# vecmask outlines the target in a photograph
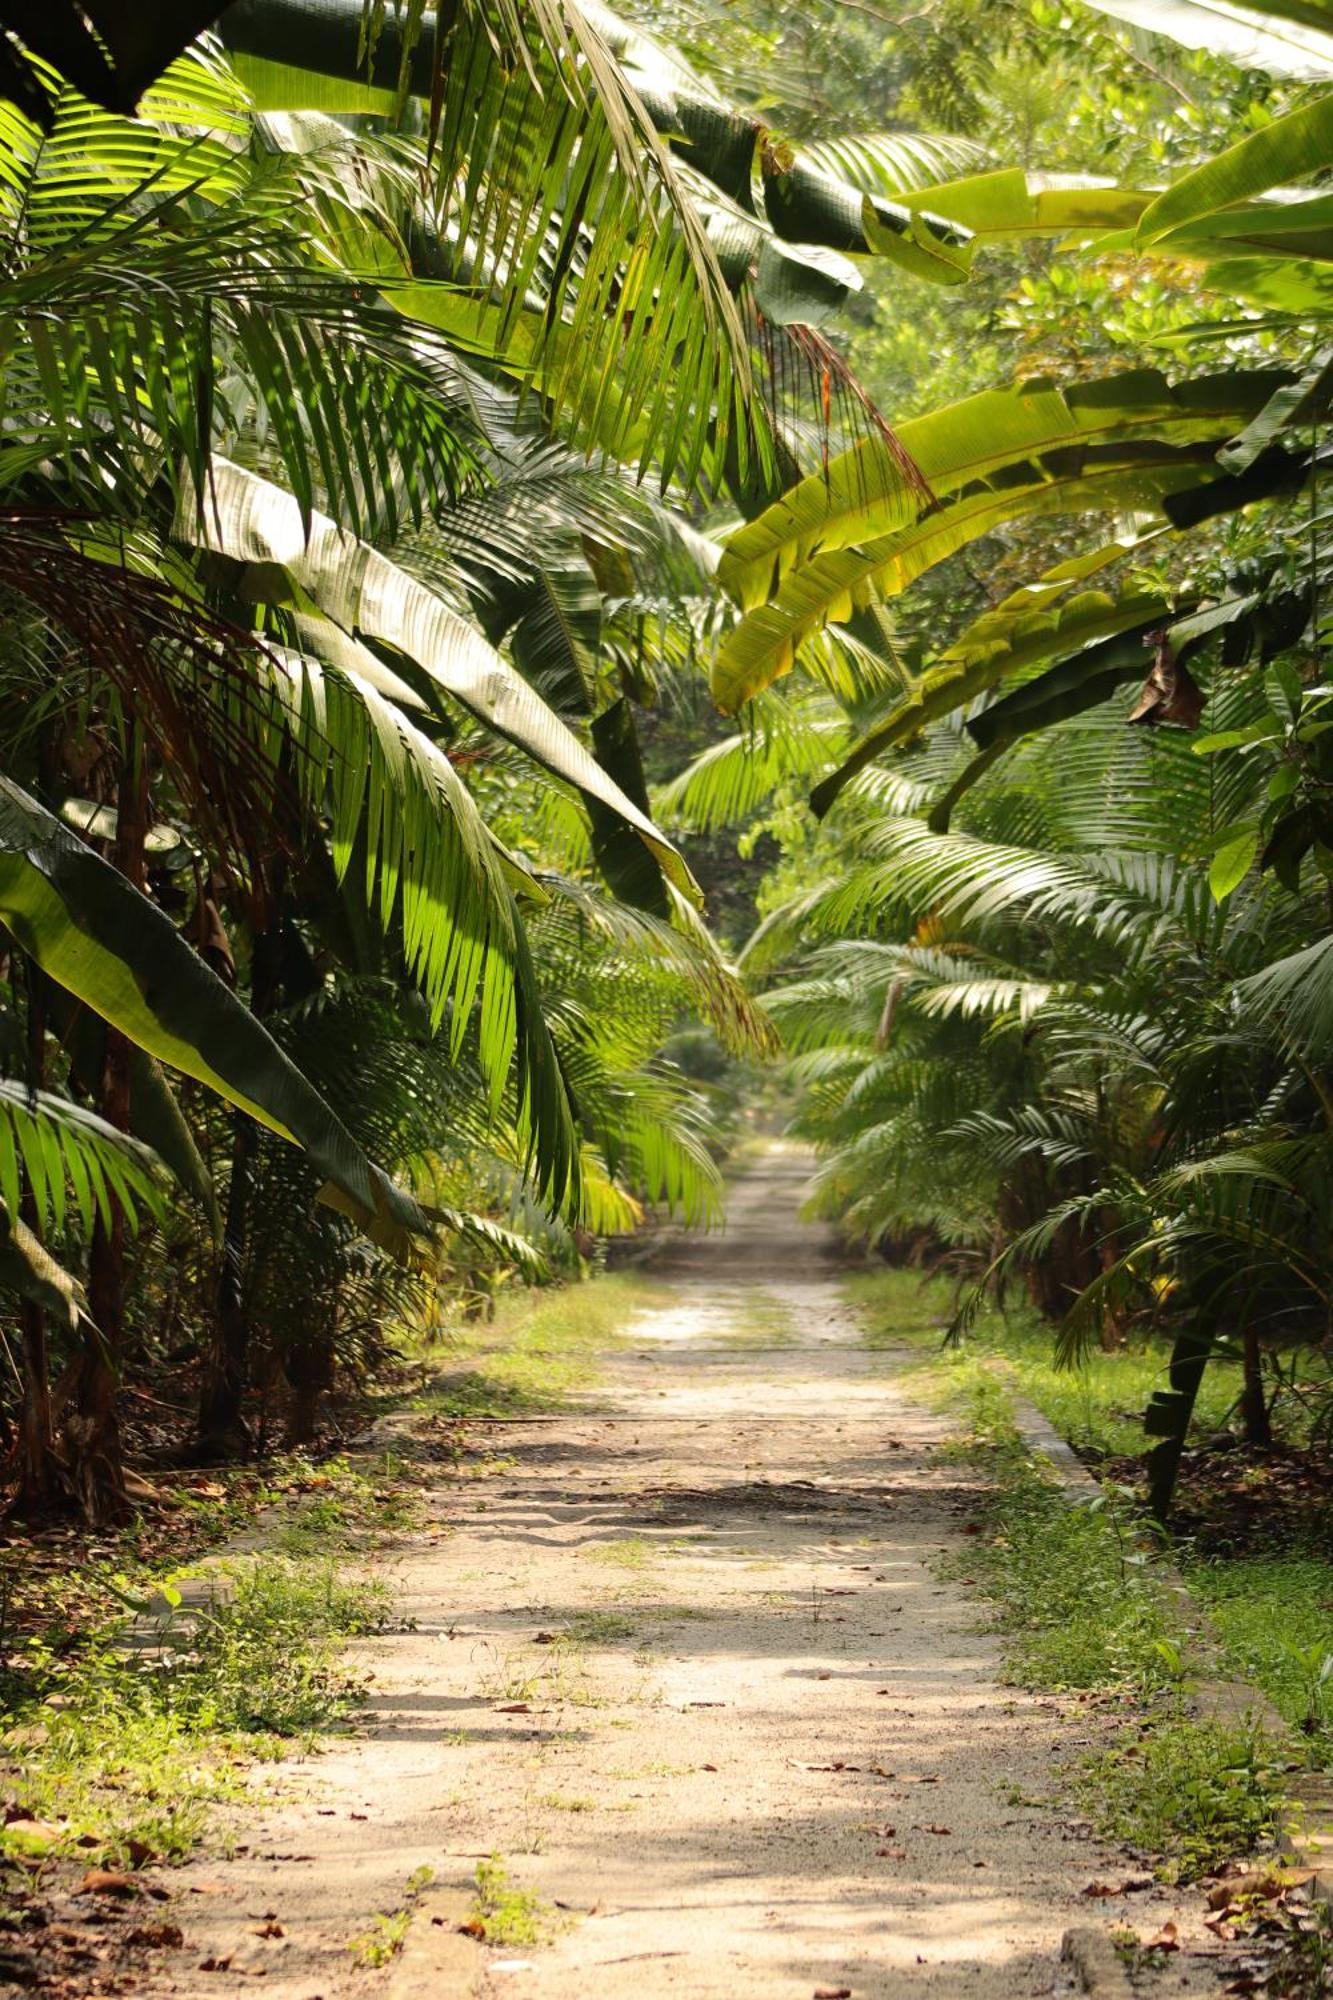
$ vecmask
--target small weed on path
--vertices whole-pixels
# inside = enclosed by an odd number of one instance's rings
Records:
[[[424,1865],[413,1872],[406,1885],[405,1902],[395,1910],[375,1915],[366,1929],[348,1942],[347,1949],[359,1966],[367,1970],[382,1969],[402,1950],[412,1923],[415,1902],[435,1879],[434,1870]]]
[[[493,1855],[478,1863],[475,1874],[476,1892],[467,1928],[488,1943],[507,1946],[530,1946],[543,1942],[550,1933],[555,1913],[543,1900],[514,1882],[502,1857]]]

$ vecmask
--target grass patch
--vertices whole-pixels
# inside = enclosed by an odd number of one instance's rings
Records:
[[[1191,1880],[1251,1851],[1274,1831],[1279,1810],[1281,1766],[1274,1747],[1256,1730],[1200,1721],[1185,1712],[1179,1609],[1153,1577],[1152,1545],[1113,1489],[1104,1489],[1090,1505],[1073,1502],[1048,1467],[1027,1450],[1012,1421],[1010,1394],[982,1359],[958,1363],[952,1384],[969,1420],[958,1454],[985,1474],[987,1489],[977,1497],[978,1535],[972,1547],[942,1559],[941,1573],[981,1583],[994,1606],[994,1625],[1004,1635],[1007,1674],[1021,1686],[1055,1692],[1116,1691],[1140,1706],[1111,1749],[1084,1764],[1076,1783],[1100,1831],[1153,1856],[1163,1880]]]
[[[1098,1506],[1073,1504],[1047,1468],[1027,1451],[1012,1422],[1008,1395],[1000,1383],[974,1364],[971,1378],[956,1370],[954,1389],[965,1389],[969,1431],[960,1450],[986,1476],[989,1488],[978,1497],[977,1510],[982,1532],[967,1550],[944,1559],[943,1573],[976,1579],[993,1602],[996,1626],[1005,1636],[1007,1670],[1019,1685],[1056,1691],[1121,1688],[1140,1694],[1165,1687],[1177,1676],[1171,1648],[1178,1624],[1151,1578],[1147,1547],[1113,1500]]]
[[[1225,1868],[1236,1856],[1250,1853],[1275,1832],[1281,1767],[1271,1742],[1257,1729],[1182,1718],[1155,1723],[1138,1741],[1128,1740],[1088,1765],[1084,1777],[1085,1792],[1104,1830],[1130,1845],[1160,1858],[1158,1876],[1167,1881],[1190,1881]]]
[[[273,1532],[272,1547],[294,1557],[327,1554],[331,1549],[364,1547],[381,1538],[412,1529],[420,1520],[421,1504],[409,1481],[409,1468],[395,1453],[382,1452],[362,1463],[342,1457],[330,1459],[308,1475],[303,1487],[296,1492],[292,1514]]]
[[[1248,1552],[1231,1532],[1221,1536],[1207,1527],[1207,1500],[1197,1543],[1180,1542],[1174,1553],[1221,1640],[1228,1669],[1256,1683],[1296,1732],[1307,1760],[1317,1768],[1333,1768],[1333,1566],[1326,1518],[1275,1511],[1271,1468],[1261,1460],[1248,1464],[1240,1453],[1221,1453],[1234,1495],[1254,1485],[1253,1520],[1282,1545]],[[1052,1328],[1021,1314],[984,1313],[962,1348],[940,1346],[952,1309],[953,1287],[902,1270],[857,1274],[848,1281],[849,1296],[862,1308],[870,1347],[914,1349],[934,1399],[953,1404],[976,1397],[984,1380],[1009,1382],[1039,1409],[1055,1430],[1093,1463],[1139,1456],[1145,1448],[1141,1414],[1153,1389],[1163,1386],[1167,1350],[1161,1345],[1092,1353],[1075,1369],[1054,1366]],[[1214,1359],[1205,1374],[1190,1435],[1195,1440],[1218,1433],[1233,1411],[1239,1391],[1239,1365]],[[1077,1632],[1050,1640],[1057,1664],[1097,1645]],[[1200,1544],[1232,1551],[1218,1560],[1200,1555]],[[1093,1617],[1090,1633],[1103,1631],[1105,1620]],[[1192,1500],[1188,1478],[1181,1498]]]
[[[571,1614],[563,1629],[569,1640],[576,1644],[598,1645],[615,1643],[633,1638],[637,1629],[633,1621],[617,1613],[593,1610]]]
[[[586,1547],[582,1552],[588,1560],[633,1572],[642,1572],[649,1568],[660,1551],[654,1543],[644,1537],[633,1536],[609,1540]]]
[[[866,1344],[872,1348],[914,1347],[924,1360],[932,1354],[945,1374],[983,1356],[1002,1360],[1015,1386],[1077,1450],[1098,1458],[1129,1456],[1143,1451],[1142,1413],[1153,1390],[1166,1387],[1169,1350],[1165,1343],[1091,1352],[1074,1368],[1055,1367],[1053,1328],[1028,1314],[983,1311],[961,1347],[943,1345],[957,1293],[949,1282],[902,1269],[853,1274],[847,1281],[848,1296],[864,1313]],[[1215,1359],[1206,1370],[1194,1416],[1193,1433],[1214,1432],[1225,1422],[1240,1396],[1240,1371],[1237,1363]]]
[[[795,1316],[790,1306],[776,1295],[755,1286],[734,1292],[723,1290],[715,1294],[713,1304],[725,1316],[725,1325],[715,1338],[718,1346],[737,1349],[791,1346],[797,1337]]]
[[[1191,1586],[1202,1598],[1231,1663],[1246,1677],[1256,1682],[1306,1744],[1309,1761],[1318,1768],[1333,1768],[1333,1564],[1317,1556],[1300,1553],[1287,1555],[1238,1556],[1215,1562],[1193,1560],[1187,1568]]]
[[[549,1934],[554,1915],[552,1908],[536,1895],[515,1883],[501,1857],[494,1854],[478,1863],[475,1874],[476,1892],[470,1914],[470,1923],[487,1943],[504,1946],[530,1946],[542,1943]]]
[[[435,1879],[433,1869],[423,1865],[407,1880],[405,1904],[392,1911],[375,1915],[366,1930],[348,1942],[347,1949],[359,1966],[367,1970],[378,1970],[390,1963],[402,1950],[412,1923],[416,1900]]]
[[[570,1406],[572,1398],[596,1385],[603,1356],[623,1345],[630,1322],[640,1312],[671,1303],[671,1290],[632,1271],[605,1275],[588,1284],[505,1295],[493,1320],[454,1329],[445,1352],[447,1370],[415,1399],[414,1406],[426,1414],[448,1419],[497,1418],[557,1412]]]
[[[0,1709],[0,1777],[28,1821],[38,1822],[40,1851],[117,1864],[180,1860],[203,1839],[210,1805],[238,1796],[246,1762],[279,1754],[285,1739],[308,1738],[341,1722],[359,1702],[361,1686],[336,1663],[344,1639],[383,1627],[390,1602],[384,1585],[345,1580],[331,1563],[299,1565],[269,1555],[227,1565],[223,1589],[195,1610],[175,1610],[150,1627],[134,1594],[115,1587],[124,1610],[70,1651],[63,1634],[51,1631],[9,1659]],[[33,1845],[20,1820],[18,1834],[0,1827],[0,1854]]]

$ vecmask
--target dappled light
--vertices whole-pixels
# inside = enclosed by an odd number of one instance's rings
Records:
[[[1333,584],[1325,485],[1333,442],[1333,0],[704,0],[656,9],[639,0],[0,0],[0,1760],[0,1987],[65,2000],[196,2000],[260,1978],[272,2000],[569,2000],[632,1988],[645,2000],[1029,2000],[1075,1994],[1333,1996]]]

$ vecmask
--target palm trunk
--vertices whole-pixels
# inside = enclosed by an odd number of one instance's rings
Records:
[[[45,1320],[41,1307],[26,1299],[20,1302],[22,1397],[17,1444],[17,1505],[21,1513],[39,1515],[50,1511],[57,1489],[54,1459],[54,1433]],[[29,960],[27,964],[27,1033],[30,1086],[40,1090],[45,1081],[45,996],[40,974]],[[40,1235],[41,1217],[27,1181],[19,1206],[21,1218],[34,1235]]]
[[[243,1414],[250,1332],[244,1294],[244,1269],[248,1237],[248,1219],[256,1135],[253,1121],[240,1111],[234,1115],[231,1169],[212,1340],[205,1364],[198,1422],[198,1449],[206,1459],[225,1459],[245,1454],[252,1444]]]
[[[1269,1448],[1274,1440],[1262,1373],[1262,1354],[1257,1330],[1247,1323],[1242,1335],[1243,1386],[1240,1405],[1245,1439],[1248,1444],[1264,1449]]]
[[[198,1449],[205,1459],[227,1459],[248,1453],[254,1447],[243,1409],[248,1370],[251,1331],[244,1285],[258,1128],[246,1114],[234,1114],[231,1171],[211,1343],[204,1365],[198,1424]],[[251,1010],[260,1020],[271,1012],[279,997],[281,941],[280,912],[284,872],[279,863],[269,889],[256,891],[257,917],[252,947]]]
[[[88,1288],[89,1312],[97,1332],[80,1357],[72,1393],[72,1407],[64,1426],[64,1447],[69,1473],[85,1516],[97,1525],[123,1521],[129,1512],[117,1398],[117,1378],[124,1333],[126,1219],[122,1206],[111,1193],[106,1217],[99,1215],[91,1239]],[[147,768],[141,733],[132,722],[128,727],[117,804],[118,819],[113,859],[120,872],[139,890],[146,888],[145,839],[147,828]],[[99,1110],[119,1130],[128,1130],[132,1047],[120,1032],[108,1026]]]

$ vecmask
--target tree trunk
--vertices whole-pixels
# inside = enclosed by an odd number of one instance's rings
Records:
[[[17,1443],[17,1505],[20,1513],[40,1515],[50,1511],[57,1489],[52,1408],[45,1320],[41,1307],[26,1299],[20,1302],[22,1397]],[[42,1088],[45,1080],[45,992],[39,971],[27,960],[27,1032],[29,1083],[34,1090]],[[20,1204],[20,1217],[33,1234],[40,1236],[41,1217],[26,1178]]]
[[[207,1459],[226,1459],[247,1454],[254,1445],[243,1411],[251,1335],[244,1285],[258,1128],[250,1118],[239,1111],[234,1115],[231,1171],[212,1335],[204,1366],[198,1422],[198,1450]],[[282,938],[280,911],[284,871],[278,866],[268,889],[256,888],[251,966],[250,1010],[260,1020],[271,1012],[279,997]]]
[[[1262,1372],[1262,1355],[1257,1329],[1247,1324],[1242,1333],[1243,1384],[1241,1399],[1241,1410],[1245,1441],[1251,1445],[1265,1449],[1271,1446],[1273,1437]]]
[[[97,1216],[90,1249],[88,1291],[89,1313],[97,1333],[89,1339],[79,1362],[63,1439],[69,1475],[86,1518],[99,1525],[122,1522],[129,1512],[117,1398],[117,1376],[124,1332],[126,1217],[114,1194],[108,1194],[108,1216]],[[136,888],[144,890],[148,803],[146,758],[141,733],[133,722],[128,725],[117,802],[117,828],[112,861]],[[102,1117],[122,1131],[129,1127],[131,1045],[121,1033],[107,1026],[100,1107]]]
[[[198,1451],[205,1459],[229,1459],[249,1452],[252,1442],[242,1411],[249,1346],[249,1324],[244,1295],[244,1270],[256,1135],[253,1120],[239,1112],[234,1115],[231,1169],[212,1338],[204,1367],[198,1424]]]

